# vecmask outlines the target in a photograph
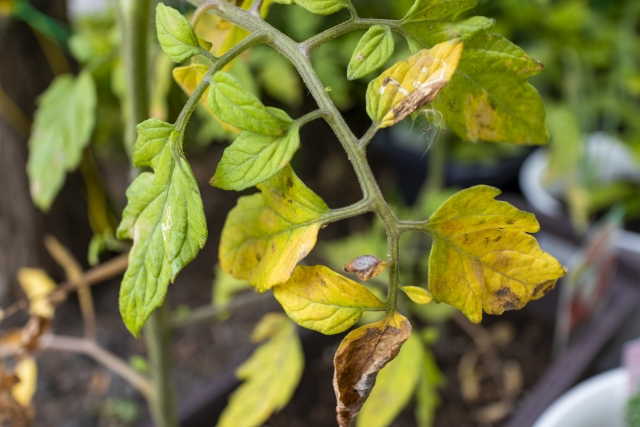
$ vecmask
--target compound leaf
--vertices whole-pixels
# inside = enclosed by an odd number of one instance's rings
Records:
[[[296,4],[302,7],[315,14],[322,15],[329,15],[335,13],[344,8],[348,7],[350,4],[350,0],[294,0]]]
[[[335,372],[333,385],[337,400],[337,414],[338,424],[342,427],[351,426],[351,421],[357,416],[375,384],[379,371],[395,358],[403,344],[411,334],[411,324],[405,317],[397,312],[379,322],[361,327],[349,333],[341,343],[334,357]]]
[[[123,278],[120,293],[120,310],[127,328],[136,336],[154,309],[163,303],[169,283],[174,281],[179,271],[193,259],[206,242],[207,231],[203,205],[198,186],[188,163],[181,153],[182,136],[172,125],[153,118],[137,125],[138,138],[134,147],[133,164],[137,167],[151,167],[154,172],[144,172],[137,177],[127,190],[128,203],[123,213],[123,219],[118,228],[118,237],[132,239],[134,244],[129,255],[129,266]]]
[[[391,126],[403,120],[409,115],[433,101],[440,90],[449,82],[457,68],[463,49],[463,43],[459,40],[451,40],[437,45],[430,49],[425,49],[407,59],[396,64],[370,83],[367,92],[367,112],[374,122],[378,124],[380,128]]]
[[[258,185],[260,193],[240,198],[237,205],[229,214],[222,232],[220,247],[220,264],[223,270],[239,279],[246,279],[261,293],[276,285],[286,282],[291,276],[297,263],[309,253],[315,245],[318,232],[322,224],[323,216],[330,212],[328,206],[297,177],[288,165],[270,179]]]
[[[356,420],[356,427],[388,427],[408,403],[416,388],[420,379],[424,354],[423,344],[418,336],[412,335],[401,348],[397,357],[381,370],[376,380],[376,384]]]
[[[259,342],[268,340],[259,347],[248,360],[239,367],[236,372],[238,379],[246,381],[231,395],[228,405],[223,412],[217,425],[219,427],[257,427],[263,425],[273,412],[281,410],[290,400],[299,382],[304,366],[304,358],[300,341],[294,324],[283,315],[278,313],[268,313],[256,326],[252,335],[252,342]]]
[[[156,9],[156,20],[157,36],[161,46],[166,55],[170,57],[173,61],[179,63],[199,53],[201,48],[200,41],[192,27],[183,15],[177,10],[159,3]]]
[[[539,232],[539,225],[533,214],[521,211],[507,203],[493,200],[501,192],[497,189],[481,185],[459,192],[444,203],[429,219],[427,230],[434,240],[429,262],[429,289],[436,302],[445,302],[459,309],[474,323],[481,322],[483,310],[490,314],[501,314],[505,311],[519,309],[531,300],[539,299],[555,286],[556,281],[565,274],[565,270],[557,260],[541,249],[535,239],[529,233]]]
[[[57,76],[38,101],[39,107],[36,112],[31,136],[29,140],[29,157],[27,167],[31,195],[35,204],[44,211],[48,210],[64,182],[67,172],[75,169],[80,163],[83,150],[88,144],[95,125],[95,112],[97,101],[96,87],[91,74],[85,71],[76,78],[70,75]]]
[[[215,115],[223,121],[238,128],[256,133],[275,136],[282,136],[285,132],[282,124],[262,103],[256,96],[245,90],[235,77],[229,73],[221,71],[214,74],[208,95],[208,104]]]
[[[334,334],[342,332],[354,325],[360,318],[364,311],[371,310],[384,310],[384,303],[363,286],[335,272],[324,266],[315,266],[311,267],[299,266],[295,270],[293,276],[286,282],[273,288],[275,297],[280,303],[289,317],[300,326],[318,331],[324,334]]]
[[[404,18],[402,22],[421,21],[440,21],[449,18],[455,18],[459,13],[477,6],[477,0],[416,0]]]
[[[347,76],[350,81],[364,77],[382,67],[393,54],[394,50],[394,42],[392,33],[390,27],[379,25],[371,27],[363,36],[354,51],[347,70]]]

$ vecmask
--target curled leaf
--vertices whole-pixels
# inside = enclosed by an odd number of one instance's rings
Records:
[[[378,123],[380,128],[391,126],[401,121],[414,112],[432,102],[440,90],[450,81],[456,70],[463,50],[463,41],[454,39],[436,45],[430,49],[424,49],[407,59],[396,64],[370,83],[367,92],[367,112],[374,122]]]
[[[383,272],[390,264],[380,259],[373,255],[364,255],[356,258],[344,266],[344,271],[351,273],[355,273],[359,279],[365,281],[374,278]]]
[[[290,280],[274,288],[274,296],[281,303],[287,314],[292,320],[301,326],[327,334],[334,334],[342,332],[354,325],[366,310],[380,310],[384,309],[384,303],[363,286],[323,266],[316,266],[310,267],[298,266]]]
[[[342,427],[348,427],[357,415],[370,394],[380,370],[396,357],[404,343],[411,334],[411,324],[406,318],[398,313],[395,313],[379,322],[361,327],[348,334],[340,345],[334,358],[334,364],[335,368],[333,384],[337,400],[337,416],[338,424]]]
[[[421,304],[428,304],[434,299],[430,292],[425,289],[419,287],[413,286],[401,286],[400,288],[414,303]]]

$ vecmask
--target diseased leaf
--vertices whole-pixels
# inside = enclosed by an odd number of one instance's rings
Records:
[[[32,357],[25,357],[17,363],[14,370],[14,374],[19,378],[19,382],[11,387],[11,393],[14,399],[22,406],[26,408],[30,406],[32,398],[36,391],[37,385],[37,365],[35,359]]]
[[[122,221],[116,233],[120,239],[132,239],[134,243],[129,255],[129,265],[123,279],[120,291],[120,310],[127,328],[136,336],[152,312],[163,303],[169,283],[173,281],[184,266],[193,260],[206,241],[208,235],[202,201],[196,180],[188,163],[181,152],[182,136],[172,125],[153,118],[137,125],[138,138],[134,147],[133,164],[137,167],[151,167],[153,172],[142,172],[127,189],[128,203],[123,213]]]
[[[473,142],[480,140],[535,145],[547,144],[549,137],[545,122],[545,112],[542,100],[535,88],[528,83],[525,79],[542,71],[542,64],[526,55],[521,49],[499,35],[482,33],[465,43],[465,48],[456,73],[434,102],[434,107],[441,111],[448,126],[463,139]]]
[[[377,378],[375,386],[356,420],[356,427],[388,427],[408,403],[415,390],[422,373],[422,363],[424,356],[423,344],[417,336],[411,335],[402,347],[397,357],[381,370]]]
[[[348,427],[353,419],[357,416],[375,384],[378,372],[396,357],[402,346],[411,334],[411,324],[406,318],[397,312],[379,322],[361,327],[349,333],[341,343],[335,355],[334,360],[335,371],[333,384],[337,400],[337,416],[338,424],[342,427]]]
[[[433,300],[433,296],[427,290],[420,287],[412,286],[401,286],[400,289],[414,302],[418,304],[429,304]]]
[[[403,22],[418,21],[435,21],[442,20],[446,18],[455,18],[459,13],[477,6],[477,0],[416,0],[408,12],[403,19]]]
[[[394,50],[394,42],[391,30],[388,26],[377,25],[371,27],[364,35],[359,42],[348,65],[347,76],[350,81],[364,77],[382,67],[393,54]]]
[[[351,273],[355,273],[359,279],[365,281],[376,277],[391,265],[373,255],[364,255],[356,258],[344,266],[344,271]]]
[[[29,157],[27,165],[31,195],[35,204],[43,211],[47,211],[64,183],[67,172],[75,169],[80,163],[83,150],[88,144],[95,125],[95,114],[97,99],[95,84],[90,72],[83,72],[76,78],[70,75],[57,76],[38,101],[39,107],[36,112],[31,136],[29,140]]]
[[[385,304],[363,286],[335,272],[324,266],[316,266],[312,267],[298,266],[295,270],[293,276],[286,282],[273,288],[275,297],[282,306],[289,317],[300,326],[318,331],[324,334],[334,334],[342,332],[354,325],[365,311],[384,310]]]
[[[380,128],[391,126],[403,120],[409,115],[433,101],[437,94],[449,81],[457,68],[463,49],[463,43],[459,40],[453,40],[438,44],[431,49],[425,49],[407,59],[396,64],[370,83],[367,92],[367,112],[374,122],[378,124]]]
[[[557,260],[541,249],[535,239],[529,233],[539,232],[539,225],[533,214],[521,211],[507,203],[493,200],[501,191],[487,186],[476,186],[458,193],[445,202],[429,219],[427,230],[433,237],[433,245],[429,263],[429,289],[436,302],[445,302],[459,309],[474,323],[481,322],[483,310],[490,314],[501,314],[505,311],[519,309],[531,300],[539,299],[555,286],[556,280],[565,274],[565,270]]]
[[[283,314],[271,313],[264,316],[253,332],[252,341],[257,342],[268,340],[257,349],[252,356],[237,369],[236,374],[239,379],[245,381],[231,396],[228,405],[223,412],[218,422],[217,427],[257,427],[262,425],[270,416],[274,412],[281,410],[290,400],[299,382],[304,367],[304,358],[300,341],[294,324],[287,319]]]
[[[448,40],[459,39],[465,42],[482,31],[486,31],[495,26],[495,20],[493,19],[480,16],[476,16],[460,21],[439,20],[433,21],[407,22],[401,25],[406,29],[411,36],[409,40],[412,52],[418,51],[426,46],[433,46]]]
[[[18,281],[25,292],[28,299],[30,308],[29,313],[33,316],[37,316],[46,319],[52,319],[54,314],[55,307],[49,300],[48,295],[56,289],[56,283],[48,276],[44,270],[27,268],[21,268],[17,275]]]
[[[340,10],[349,6],[350,2],[349,0],[294,0],[295,3],[313,13],[320,15],[329,15],[337,12]]]
[[[177,10],[159,3],[156,8],[156,20],[157,36],[161,46],[166,55],[170,57],[174,62],[179,63],[199,53],[200,51],[200,41],[194,30],[184,16]]]
[[[284,132],[284,127],[269,111],[256,96],[245,90],[233,75],[221,71],[214,74],[208,96],[208,104],[215,115],[225,122],[241,129],[261,134],[276,136],[282,136]]]
[[[289,163],[300,146],[299,125],[290,129],[282,136],[271,136],[245,131],[226,149],[214,175],[210,182],[214,186],[227,190],[241,191],[256,185],[270,178]]]
[[[237,278],[249,280],[258,292],[263,292],[279,284],[286,282],[291,276],[297,263],[309,253],[315,245],[318,232],[322,224],[323,216],[330,212],[328,206],[297,177],[289,165],[269,179],[257,186],[261,193],[240,198],[237,205],[229,214],[222,232],[219,256],[222,269]]]

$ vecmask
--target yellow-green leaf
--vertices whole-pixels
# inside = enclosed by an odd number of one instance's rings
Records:
[[[342,9],[346,7],[350,4],[350,0],[294,0],[295,3],[313,13],[321,15],[329,15],[337,12]]]
[[[223,270],[239,279],[246,279],[261,293],[276,285],[286,282],[291,276],[297,263],[309,253],[315,245],[318,232],[323,223],[323,217],[330,212],[328,206],[297,177],[290,166],[287,166],[270,179],[258,185],[261,193],[240,198],[237,205],[229,214],[222,232],[220,247],[220,263]]]
[[[395,46],[391,30],[388,26],[377,25],[371,27],[362,37],[353,53],[352,57],[348,65],[347,76],[350,81],[364,77],[382,67],[393,54]]]
[[[245,280],[239,280],[228,274],[221,269],[219,265],[216,265],[214,269],[215,273],[212,296],[212,304],[218,308],[222,309],[230,302],[235,294],[251,288],[249,282]]]
[[[179,63],[192,56],[198,54],[201,48],[199,40],[194,30],[184,16],[177,10],[159,3],[156,8],[156,20],[157,36],[161,46],[166,55],[170,57],[175,62]]]
[[[374,122],[381,128],[391,126],[403,120],[409,115],[433,101],[437,94],[449,81],[455,72],[463,50],[463,43],[459,40],[451,40],[437,45],[430,49],[425,49],[407,59],[396,64],[370,83],[367,92],[367,112]]]
[[[288,281],[274,288],[274,296],[280,303],[289,317],[300,326],[318,331],[325,334],[334,334],[342,332],[354,325],[365,311],[384,310],[384,303],[363,286],[335,272],[324,266],[316,266],[310,267],[298,266],[293,275]]]
[[[429,349],[424,349],[424,356],[421,365],[421,375],[416,394],[416,405],[415,414],[418,427],[433,427],[433,423],[436,410],[441,401],[437,389],[445,384],[446,379],[440,370],[433,354]],[[425,340],[427,345],[431,345],[431,340]]]
[[[29,407],[37,388],[37,365],[35,359],[32,357],[25,357],[17,363],[14,370],[14,374],[19,378],[19,382],[11,387],[11,393],[14,399],[23,407]]]
[[[421,375],[422,361],[424,357],[423,344],[418,336],[412,334],[401,348],[397,357],[381,370],[376,380],[376,384],[356,420],[356,427],[388,427],[408,403],[415,390]]]
[[[55,308],[48,298],[49,293],[56,289],[56,283],[48,276],[44,270],[27,268],[21,268],[17,274],[18,281],[25,292],[29,300],[30,314],[49,319],[53,317]]]
[[[521,309],[527,302],[540,298],[553,288],[557,280],[565,274],[565,270],[557,260],[540,248],[534,237],[528,234],[539,231],[539,225],[533,214],[521,211],[507,203],[493,200],[500,193],[498,189],[486,186],[476,186],[458,193],[445,202],[430,218],[427,227],[434,240],[429,262],[429,288],[436,302],[445,302],[458,308],[474,323],[481,322],[483,310],[490,314],[501,314],[506,310]]]
[[[300,341],[298,337],[295,325],[282,314],[271,313],[264,316],[256,327],[252,336],[252,341],[257,342],[268,340],[257,349],[252,356],[237,369],[236,374],[239,379],[245,381],[231,396],[228,405],[223,412],[218,422],[217,427],[257,427],[262,425],[270,416],[273,412],[281,410],[290,400],[299,382],[304,366],[304,358]]]
[[[403,22],[416,21],[423,21],[427,20],[432,21],[437,21],[451,17],[455,18],[455,16],[464,11],[472,8],[476,6],[478,0],[416,0],[411,8],[403,19]]]
[[[414,302],[418,304],[429,304],[433,300],[433,296],[425,289],[419,287],[413,286],[401,286],[400,289]]]

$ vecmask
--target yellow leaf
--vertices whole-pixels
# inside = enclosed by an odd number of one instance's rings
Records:
[[[335,372],[333,385],[337,400],[337,416],[338,424],[342,427],[350,426],[352,421],[360,411],[375,384],[378,372],[396,357],[402,346],[411,334],[411,324],[405,317],[397,312],[379,322],[361,327],[349,333],[341,343],[334,357]]]
[[[208,70],[208,67],[202,64],[190,64],[190,65],[174,68],[172,72],[173,77],[176,82],[187,95],[191,96],[194,92]],[[238,135],[241,131],[237,128],[221,121],[210,109],[207,102],[209,88],[207,88],[200,100],[201,105],[205,108],[206,111],[220,123],[225,131]]]
[[[48,299],[48,294],[56,289],[56,284],[43,270],[39,269],[21,268],[18,272],[18,280],[26,294],[30,302],[30,314],[42,317],[42,318],[51,319],[54,313],[54,307]]]
[[[414,303],[421,304],[428,304],[434,299],[430,292],[425,289],[419,287],[413,286],[401,286],[400,288]]]
[[[501,314],[506,310],[521,309],[528,301],[539,299],[555,286],[556,281],[565,274],[565,270],[557,260],[540,248],[535,238],[528,234],[539,231],[539,225],[533,214],[521,211],[507,203],[493,200],[500,193],[498,189],[486,186],[476,186],[458,193],[445,202],[430,218],[427,227],[434,240],[429,263],[429,288],[436,302],[445,302],[461,310],[472,322],[479,323],[482,318],[482,310],[490,314]]]
[[[289,165],[272,177],[257,186],[261,193],[240,198],[237,205],[229,214],[222,232],[219,255],[221,268],[238,279],[247,279],[260,293],[269,290],[274,286],[285,282],[290,278],[298,262],[307,255],[314,247],[324,216],[330,212],[328,206],[297,177]]]
[[[37,367],[35,359],[31,357],[26,357],[18,362],[14,370],[15,375],[19,378],[20,381],[12,387],[11,392],[15,400],[23,407],[29,407],[37,386]]]
[[[370,83],[367,92],[367,112],[374,122],[378,123],[380,128],[389,127],[403,120],[409,115],[433,101],[440,90],[450,81],[456,70],[463,50],[463,42],[457,38],[436,45],[432,48],[422,50],[407,59],[396,64]]]
[[[274,287],[274,296],[282,305],[289,318],[301,326],[318,331],[325,334],[334,334],[342,332],[354,325],[365,311],[384,310],[384,303],[363,286],[335,272],[324,266],[316,266],[310,267],[298,266],[290,279],[281,285]]]

